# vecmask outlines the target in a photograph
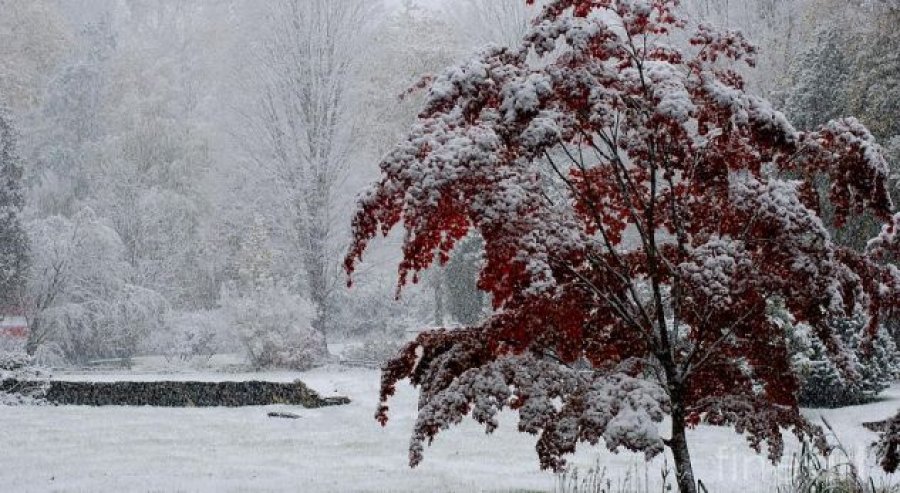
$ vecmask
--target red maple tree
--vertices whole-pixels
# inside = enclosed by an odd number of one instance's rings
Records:
[[[500,409],[518,410],[520,431],[539,435],[537,451],[542,467],[559,469],[579,441],[644,452],[648,457],[671,449],[681,492],[696,492],[685,430],[700,423],[735,427],[758,452],[765,446],[773,462],[783,455],[782,428],[826,448],[821,430],[800,415],[785,332],[767,316],[774,303],[783,304],[793,317],[812,326],[851,379],[855,370],[828,324],[831,317],[852,312],[867,316],[872,330],[886,311],[897,309],[900,271],[882,259],[900,250],[900,214],[894,214],[886,186],[887,164],[869,132],[853,118],[833,121],[814,132],[799,132],[765,100],[748,93],[733,63],[753,63],[755,50],[738,32],[719,32],[702,25],[690,39],[690,51],[664,43],[685,28],[673,0],[552,0],[517,49],[490,48],[431,81],[426,106],[406,138],[381,162],[382,179],[361,198],[345,268],[351,274],[371,239],[402,223],[406,230],[399,276],[401,286],[435,261],[446,262],[456,242],[474,231],[484,239],[485,256],[478,286],[492,295],[495,314],[479,327],[424,332],[384,367],[378,421],[387,422],[387,402],[399,380],[409,378],[421,391],[410,456],[412,466],[421,461],[424,442],[469,415],[493,431]],[[827,200],[835,208],[837,222],[864,211],[885,222],[884,231],[863,253],[833,243],[818,211]],[[825,175],[831,184],[827,196],[820,196],[814,181]],[[669,436],[660,436],[657,425],[667,415],[672,418]]]

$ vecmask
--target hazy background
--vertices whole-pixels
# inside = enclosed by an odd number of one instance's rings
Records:
[[[395,300],[398,233],[373,248],[349,291],[341,265],[357,193],[377,175],[379,159],[413,121],[423,94],[398,97],[425,75],[436,72],[489,43],[514,46],[536,11],[521,0],[387,1],[355,0],[0,0],[0,95],[19,136],[17,147],[24,172],[25,209],[22,217],[29,239],[31,261],[22,295],[5,312],[25,316],[31,329],[26,349],[48,363],[72,364],[158,353],[182,361],[220,352],[245,354],[254,365],[303,367],[331,356],[326,344],[349,340],[367,343],[368,352],[389,351],[412,331],[426,326],[475,323],[490,312],[489,302],[475,287],[481,249],[477,237],[466,240],[448,267],[435,269]],[[747,73],[752,89],[772,99],[803,127],[846,113],[859,114],[896,156],[900,151],[898,71],[900,47],[895,32],[896,2],[817,0],[688,0],[682,8],[687,19],[743,29],[762,49],[758,68]],[[861,235],[842,231],[848,243]]]

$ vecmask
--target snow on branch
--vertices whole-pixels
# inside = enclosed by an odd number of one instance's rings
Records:
[[[419,411],[410,446],[410,464],[414,466],[421,462],[425,443],[430,444],[439,432],[459,423],[469,415],[491,433],[499,426],[497,415],[504,409],[516,410],[519,416],[518,430],[538,436],[537,451],[542,467],[557,470],[565,466],[564,455],[574,452],[578,442],[597,444],[602,440],[610,451],[625,449],[643,453],[649,458],[663,452],[664,443],[658,432],[658,425],[668,413],[668,398],[662,387],[651,381],[619,372],[581,372],[551,359],[530,353],[501,356],[492,361],[483,361],[486,354],[475,341],[474,333],[444,333],[428,335],[404,349],[403,356],[387,367],[382,386],[382,402],[377,417],[384,422],[386,410],[384,399],[393,392],[395,383],[401,378],[409,377],[422,388]]]

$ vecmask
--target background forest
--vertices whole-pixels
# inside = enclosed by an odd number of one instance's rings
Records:
[[[0,130],[3,134],[4,222],[5,314],[25,317],[30,330],[24,349],[45,365],[69,365],[163,353],[174,361],[200,361],[216,353],[243,353],[254,367],[307,368],[333,357],[326,344],[354,340],[344,358],[379,361],[391,354],[408,332],[430,326],[474,324],[489,312],[489,300],[475,287],[481,247],[478,237],[467,238],[444,267],[433,269],[395,301],[399,238],[392,236],[369,253],[348,291],[341,261],[349,243],[349,222],[358,191],[377,176],[377,163],[415,118],[423,96],[414,90],[418,82],[487,44],[515,44],[537,10],[520,0],[395,1],[380,3],[363,0],[191,1],[169,0],[0,0]],[[753,91],[775,102],[801,128],[810,128],[836,117],[856,114],[885,145],[896,179],[900,163],[900,35],[894,27],[900,19],[900,6],[891,1],[796,0],[687,0],[682,7],[690,21],[740,29],[762,49],[758,66],[745,74]],[[796,331],[797,363],[829,385],[838,372],[817,362],[818,348],[804,338],[802,326]],[[857,247],[874,233],[873,223],[861,216],[833,234],[841,243]],[[890,324],[881,338],[886,356],[879,361],[878,382],[890,380],[896,371],[886,362],[894,350]],[[880,389],[849,389],[849,402]]]

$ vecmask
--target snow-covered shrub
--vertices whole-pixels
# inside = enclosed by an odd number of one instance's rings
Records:
[[[15,352],[0,352],[0,380],[4,380],[12,378],[19,378],[22,374],[22,372],[27,370],[31,364],[31,359],[27,354]]]
[[[31,358],[34,364],[37,366],[49,368],[60,367],[66,366],[68,363],[64,352],[60,345],[53,341],[38,346]]]
[[[93,359],[132,357],[148,335],[161,327],[168,303],[158,292],[131,283],[135,271],[126,260],[125,245],[114,229],[91,209],[85,208],[71,218],[56,216],[31,221],[27,227],[32,246],[33,260],[28,281],[26,315],[29,319],[29,339],[25,350],[34,355],[42,345],[54,344],[69,362],[84,363]]]
[[[404,338],[407,330],[420,328],[432,322],[433,310],[429,292],[419,286],[414,289],[406,290],[400,298],[396,298],[396,284],[386,277],[371,276],[363,282],[355,283],[352,288],[341,293],[343,297],[335,315],[335,323],[344,335],[357,340],[398,340]]]
[[[156,292],[131,285],[123,285],[117,293],[107,293],[108,297],[78,301],[62,304],[45,311],[41,317],[42,325],[52,333],[67,361],[75,363],[86,363],[92,360],[112,358],[129,359],[135,355],[149,334],[162,329],[166,303]]]
[[[222,344],[222,331],[230,322],[227,317],[219,309],[184,313],[172,313],[167,318],[167,331],[163,332],[162,342],[160,349],[169,361],[190,362],[206,362],[219,351]]]
[[[41,397],[46,388],[46,376],[33,366],[33,358],[22,352],[0,352],[0,405],[36,404],[41,403]]]
[[[397,355],[403,344],[398,340],[386,339],[369,339],[360,344],[348,346],[341,354],[340,359],[341,363],[348,366],[355,366],[369,368],[380,368],[391,358]]]
[[[224,290],[221,301],[223,308],[229,314],[229,318],[251,364],[258,368],[285,368],[305,370],[320,364],[327,355],[324,336],[311,326],[316,314],[314,306],[306,299],[275,283],[259,283],[253,288],[238,290],[232,287]]]
[[[850,361],[859,378],[848,378],[828,355],[828,350],[820,339],[811,333],[811,328],[804,324],[797,324],[791,327],[791,339],[793,352],[792,363],[801,380],[799,397],[801,405],[815,407],[837,407],[867,402],[889,386],[900,374],[898,363],[898,352],[892,337],[884,327],[880,327],[869,348],[862,343],[865,322],[855,319],[844,319],[831,322],[836,334],[852,356]]]

